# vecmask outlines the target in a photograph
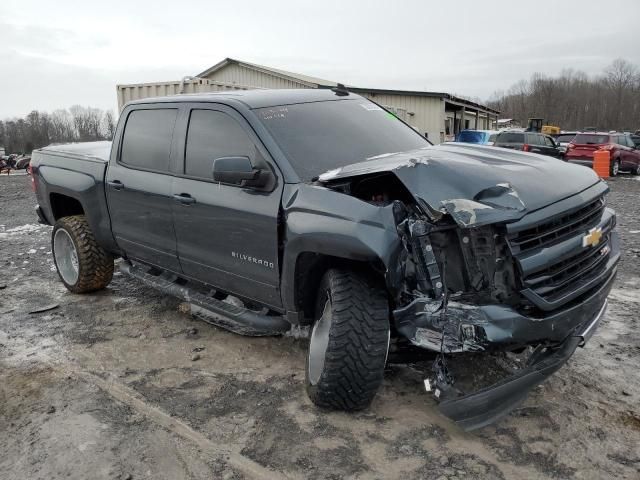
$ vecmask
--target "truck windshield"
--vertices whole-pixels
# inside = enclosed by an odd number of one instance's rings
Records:
[[[274,138],[289,160],[292,166],[302,181],[308,181],[324,172],[381,155],[424,148],[431,145],[427,140],[395,117],[378,106],[362,98],[298,104],[255,109],[257,116]]]

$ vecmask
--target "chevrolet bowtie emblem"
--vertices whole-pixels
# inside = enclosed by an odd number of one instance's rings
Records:
[[[588,230],[590,231],[582,238],[582,247],[592,246],[596,246],[600,242],[602,235],[602,229],[599,227]]]

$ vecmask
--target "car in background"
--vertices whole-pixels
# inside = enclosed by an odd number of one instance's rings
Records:
[[[558,145],[561,152],[564,157],[564,153],[565,154],[569,144],[577,134],[578,132],[575,131],[571,132],[563,132],[555,136],[555,141]]]
[[[503,131],[498,134],[493,146],[506,148],[545,155],[558,158],[562,158],[562,153],[559,146],[551,136],[545,134],[534,132]]]
[[[16,160],[16,164],[15,168],[19,170],[24,169],[24,170],[28,169],[29,165],[30,165],[31,157],[30,155],[24,155],[22,156],[17,158]]]
[[[615,176],[620,172],[629,172],[640,176],[640,149],[633,141],[630,134],[618,133],[600,133],[586,132],[577,134],[568,147],[564,159],[571,163],[592,167],[594,154],[595,152],[604,150],[609,151],[611,160],[610,175]]]
[[[633,134],[629,136],[631,137],[631,139],[636,147],[636,148],[640,147],[640,134]]]
[[[455,142],[469,143],[487,145],[493,145],[496,137],[499,132],[494,130],[477,130],[465,129],[458,133],[456,137]]]

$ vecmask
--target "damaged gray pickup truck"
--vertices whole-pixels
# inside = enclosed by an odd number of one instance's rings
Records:
[[[603,316],[620,256],[614,212],[604,206],[608,187],[591,170],[533,154],[466,144],[434,146],[379,105],[340,88],[330,90],[254,90],[145,99],[128,104],[122,112],[113,142],[52,146],[34,152],[31,165],[40,221],[54,226],[51,243],[59,276],[70,291],[80,293],[103,289],[111,279],[117,256],[122,271],[156,288],[189,301],[196,317],[245,335],[277,335],[302,325],[311,327],[306,369],[306,389],[318,406],[348,410],[367,408],[381,384],[386,363],[417,356],[434,363],[424,385],[436,395],[441,411],[467,429],[478,428],[499,418],[519,404],[531,389],[560,368],[592,334]],[[464,391],[449,366],[460,357],[519,356],[524,359],[506,375],[474,391]]]

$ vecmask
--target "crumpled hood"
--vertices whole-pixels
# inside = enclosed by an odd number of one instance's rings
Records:
[[[494,147],[463,144],[446,144],[418,150],[382,156],[327,172],[318,178],[321,183],[330,183],[335,180],[378,172],[391,171],[397,176],[420,203],[425,202],[435,215],[449,213],[461,227],[479,226],[492,223],[518,220],[524,215],[576,194],[601,181],[591,169],[569,164],[559,159]]]

